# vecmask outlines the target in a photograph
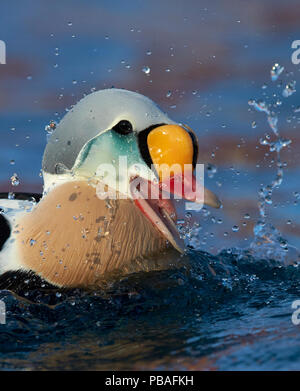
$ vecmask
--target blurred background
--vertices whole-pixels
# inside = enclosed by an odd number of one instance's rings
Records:
[[[247,103],[251,99],[261,99],[272,105],[278,117],[278,126],[281,136],[292,141],[280,154],[284,165],[283,184],[273,192],[272,204],[267,207],[268,218],[294,246],[300,247],[299,197],[300,185],[299,167],[300,163],[300,122],[299,95],[297,91],[288,98],[282,97],[282,91],[287,82],[298,82],[300,66],[291,63],[292,42],[300,38],[300,13],[299,0],[271,1],[254,0],[250,2],[230,0],[216,2],[193,0],[112,1],[98,0],[48,1],[44,0],[20,2],[13,0],[1,4],[0,38],[7,45],[7,65],[0,65],[0,191],[42,192],[41,162],[47,134],[45,128],[51,120],[59,122],[68,109],[86,94],[99,89],[114,87],[129,89],[146,95],[158,103],[173,119],[190,125],[199,137],[199,162],[206,164],[206,185],[222,199],[224,207],[220,211],[205,210],[192,217],[201,223],[201,248],[214,253],[221,249],[235,246],[248,247],[253,238],[253,226],[258,219],[258,191],[262,186],[271,183],[276,174],[276,154],[259,140],[269,134],[271,142],[274,138],[264,113],[260,113]],[[285,68],[276,82],[271,81],[270,70],[276,62]],[[10,178],[15,172],[21,181],[17,187],[12,186]]]

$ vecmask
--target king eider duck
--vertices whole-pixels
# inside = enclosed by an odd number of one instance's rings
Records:
[[[42,165],[44,188],[41,200],[33,205],[31,201],[10,200],[0,200],[1,215],[0,254],[0,275],[11,272],[33,273],[52,285],[59,287],[88,287],[97,286],[97,281],[115,273],[127,274],[170,267],[175,258],[166,256],[171,252],[183,253],[184,248],[176,228],[176,212],[173,201],[162,194],[176,193],[176,180],[184,184],[183,197],[191,202],[203,203],[218,208],[221,203],[214,194],[205,188],[195,191],[195,177],[193,173],[197,159],[198,148],[196,136],[189,127],[174,122],[158,108],[156,104],[146,97],[137,93],[119,89],[106,89],[89,94],[76,104],[64,117],[52,133],[45,148]],[[173,166],[171,173],[164,168]],[[145,193],[152,186],[151,195]]]

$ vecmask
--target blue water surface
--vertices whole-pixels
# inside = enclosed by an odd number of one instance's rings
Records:
[[[192,228],[187,235],[189,267],[171,271],[142,273],[125,277],[96,292],[61,291],[40,284],[34,287],[24,281],[13,288],[2,286],[0,298],[6,305],[6,325],[0,324],[0,368],[4,370],[159,369],[216,370],[300,370],[300,328],[292,322],[292,301],[300,299],[297,250],[300,246],[300,181],[299,92],[285,99],[281,93],[287,83],[294,80],[298,89],[300,66],[291,63],[291,43],[300,37],[298,0],[279,1],[255,0],[249,2],[229,0],[225,2],[171,0],[146,2],[139,0],[125,1],[29,1],[25,4],[12,0],[1,5],[0,39],[5,41],[7,48],[7,65],[0,65],[0,191],[42,192],[41,162],[46,140],[45,126],[52,120],[59,122],[68,109],[86,94],[99,89],[115,86],[143,93],[158,103],[173,119],[191,125],[199,137],[199,162],[214,166],[215,172],[207,170],[206,185],[222,198],[223,208],[218,210],[205,209],[192,216],[191,224],[200,224],[196,239]],[[286,261],[279,242],[274,243],[273,254],[249,250],[254,239],[253,228],[259,219],[258,194],[260,188],[271,183],[276,174],[276,155],[259,141],[267,135],[275,140],[265,115],[247,104],[250,99],[261,99],[270,104],[278,117],[278,128],[282,137],[292,141],[281,153],[284,175],[282,184],[273,191],[272,204],[267,205],[267,222],[274,226],[291,247]],[[286,68],[275,83],[271,81],[270,71],[276,61]],[[17,188],[12,187],[10,179],[15,172],[21,180]],[[149,76],[142,71],[145,66],[151,67]]]

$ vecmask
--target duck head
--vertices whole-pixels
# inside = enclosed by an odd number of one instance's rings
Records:
[[[85,97],[68,112],[51,135],[45,150],[42,166],[46,193],[59,184],[72,180],[86,181],[95,184],[98,198],[130,198],[164,237],[179,251],[183,251],[183,246],[176,229],[176,212],[172,198],[183,198],[191,202],[209,205],[216,208],[220,207],[220,202],[214,194],[197,182],[195,173],[198,151],[198,143],[196,135],[188,126],[179,124],[172,120],[150,99],[138,93],[119,89],[108,89],[95,92]]]

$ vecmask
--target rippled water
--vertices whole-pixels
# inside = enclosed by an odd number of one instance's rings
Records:
[[[132,275],[98,292],[58,291],[37,281],[34,286],[25,279],[0,280],[0,296],[7,308],[6,325],[0,324],[0,369],[265,369],[300,369],[300,327],[292,323],[292,301],[300,299],[298,258],[300,245],[299,108],[297,86],[299,67],[291,63],[291,42],[299,37],[298,0],[275,1],[254,0],[248,5],[230,0],[224,2],[190,1],[188,8],[185,1],[143,2],[126,2],[72,1],[72,8],[67,2],[29,1],[26,7],[17,7],[12,0],[3,5],[0,38],[7,42],[8,66],[1,66],[0,171],[0,190],[6,192],[41,192],[42,181],[39,175],[46,138],[69,108],[86,94],[101,88],[114,86],[138,91],[152,98],[175,120],[192,126],[199,138],[200,162],[207,163],[207,184],[223,201],[224,209],[216,211],[204,209],[189,221],[193,228],[183,232],[190,249],[188,255],[190,268]],[[240,251],[229,247],[247,248]]]
[[[1,369],[141,369],[300,369],[299,328],[291,322],[291,302],[300,298],[299,269],[296,265],[284,266],[274,260],[256,259],[245,253],[239,254],[233,250],[224,251],[215,257],[207,253],[191,250],[188,254],[190,266],[178,270],[135,274],[112,284],[104,290],[96,292],[84,292],[77,290],[66,292],[45,288],[28,289],[25,282],[22,289],[18,288],[18,295],[7,290],[0,290],[0,299],[5,300],[7,311],[7,325],[1,325],[0,342],[0,365]]]

